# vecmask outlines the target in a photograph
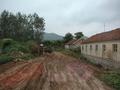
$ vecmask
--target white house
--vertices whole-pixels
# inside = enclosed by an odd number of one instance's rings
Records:
[[[120,28],[119,28],[111,31],[101,33],[94,35],[83,42],[81,48],[81,52],[84,56],[90,60],[95,62],[96,63],[103,65],[103,66],[113,68],[111,67],[120,68]]]

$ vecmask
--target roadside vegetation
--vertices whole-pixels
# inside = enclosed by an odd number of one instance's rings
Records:
[[[78,59],[80,59],[81,55],[80,48],[70,49],[62,49],[62,48],[57,51],[59,51],[66,55],[68,55],[74,57]]]
[[[116,90],[120,90],[120,71],[108,71],[103,73],[98,77],[108,85],[112,87]]]
[[[15,61],[25,60],[29,60],[36,57],[40,55],[40,44],[42,43],[44,31],[45,30],[44,25],[45,27],[45,20],[37,14],[36,13],[27,15],[20,12],[16,13],[17,14],[4,10],[0,15],[0,64],[3,64],[14,60]]]
[[[32,44],[38,45],[33,41],[23,42],[15,41],[11,39],[2,39],[1,42],[0,49],[1,47],[0,60],[0,64],[3,64],[14,60],[15,61],[25,60],[29,60],[37,56],[38,55],[37,51],[37,47],[36,47]]]
[[[43,41],[44,47],[48,50],[52,51],[56,51],[62,48],[63,50],[64,48],[64,44],[63,40],[53,40],[55,41],[45,40],[47,41]]]
[[[82,61],[91,65],[99,69],[100,70],[96,71],[95,76],[102,81],[108,85],[116,90],[120,90],[120,70],[112,70],[103,68],[102,65],[95,64],[94,62],[91,62],[84,57],[80,52],[80,48],[75,48],[77,49],[59,49],[61,50],[58,50],[64,54],[77,58],[78,60],[82,60]]]

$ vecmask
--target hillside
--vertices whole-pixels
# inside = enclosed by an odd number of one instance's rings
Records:
[[[64,37],[54,33],[45,33],[44,36],[44,40],[62,40],[63,38]]]

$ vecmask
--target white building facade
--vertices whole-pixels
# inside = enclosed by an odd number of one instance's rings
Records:
[[[84,42],[83,43],[81,47],[81,53],[87,58],[98,64],[100,64],[106,67],[108,67],[113,68],[111,67],[119,68],[120,66],[120,29],[116,29],[116,30],[111,31],[95,35],[89,38]]]

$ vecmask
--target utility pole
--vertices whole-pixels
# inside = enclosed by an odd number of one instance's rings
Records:
[[[104,33],[106,30],[106,24],[104,22]]]

